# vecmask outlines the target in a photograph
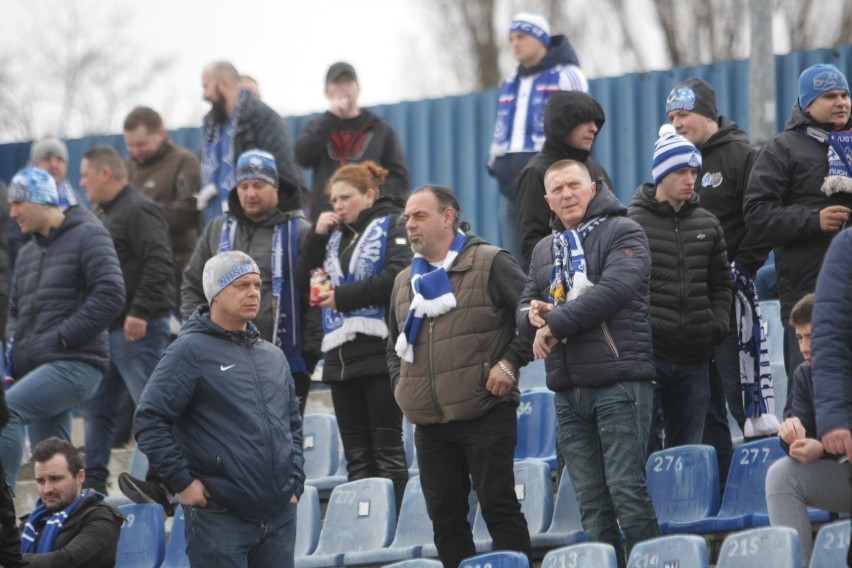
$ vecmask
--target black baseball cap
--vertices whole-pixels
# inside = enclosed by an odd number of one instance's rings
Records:
[[[351,76],[353,80],[357,81],[357,75],[353,66],[345,62],[336,62],[329,67],[326,77],[326,84],[327,84],[336,80],[342,75],[347,74]]]

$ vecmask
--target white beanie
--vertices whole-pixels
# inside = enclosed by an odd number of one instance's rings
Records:
[[[249,273],[260,274],[260,270],[254,260],[248,255],[239,251],[226,251],[218,254],[210,258],[205,264],[202,278],[203,290],[209,304],[225,288],[238,278]]]

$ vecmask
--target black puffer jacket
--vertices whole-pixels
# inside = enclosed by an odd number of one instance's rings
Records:
[[[695,189],[702,207],[717,217],[723,229],[729,262],[736,260],[750,271],[752,278],[764,263],[771,247],[758,241],[753,233],[746,228],[743,212],[743,201],[749,175],[757,152],[750,144],[747,134],[735,123],[721,116],[718,121],[719,130],[700,147],[703,163]]]
[[[369,208],[363,211],[352,225],[341,224],[340,263],[344,275],[348,275],[349,264],[358,238],[374,219],[392,213],[388,233],[384,271],[364,280],[347,283],[337,287],[334,292],[335,301],[338,311],[345,312],[373,305],[383,305],[387,311],[396,275],[410,264],[412,256],[404,225],[399,222],[401,210],[391,197],[381,197]],[[386,339],[358,333],[356,338],[326,353],[323,371],[323,382],[332,382],[350,379],[388,375],[386,356]],[[312,230],[305,239],[299,259],[297,278],[302,289],[308,290],[311,269],[323,266],[329,235],[321,235]]]
[[[651,322],[655,355],[681,364],[708,361],[712,350],[726,335],[729,327],[732,296],[732,282],[721,225],[713,215],[698,205],[698,198],[696,194],[676,213],[668,202],[657,201],[655,197],[656,185],[645,184],[637,188],[628,213],[629,217],[641,225],[647,234],[652,257],[651,278]]]
[[[655,376],[649,315],[649,283],[651,260],[645,233],[636,222],[625,217],[626,209],[608,188],[602,186],[590,203],[584,220],[607,214],[609,218],[591,231],[583,242],[587,265],[587,276],[594,285],[581,296],[554,309],[545,318],[558,342],[546,359],[547,387],[555,392],[577,386],[588,387],[603,387],[621,381],[649,381]],[[520,334],[533,337],[536,331],[529,322],[528,311],[532,299],[547,300],[550,285],[553,256],[551,235],[539,242],[533,253],[529,276],[517,311],[516,322]]]
[[[525,260],[529,261],[536,244],[543,238],[550,234],[551,212],[545,200],[544,174],[551,165],[563,159],[572,159],[585,164],[593,181],[603,180],[607,187],[612,187],[612,183],[606,171],[596,162],[590,158],[590,152],[574,148],[565,142],[566,138],[575,127],[585,122],[594,121],[600,131],[605,121],[605,115],[600,105],[590,96],[579,91],[559,91],[552,95],[545,110],[545,142],[541,152],[531,159],[519,176],[516,189],[516,202],[518,214],[518,225],[521,250]],[[553,218],[561,229],[561,224],[555,216]]]
[[[852,195],[839,193],[827,198],[819,189],[828,173],[827,146],[798,131],[801,127],[812,126],[829,131],[833,129],[833,125],[817,123],[794,102],[791,118],[786,123],[785,130],[768,141],[757,155],[749,180],[744,203],[746,225],[760,240],[774,247],[782,321],[786,321],[794,303],[807,293],[813,292],[823,259],[832,239],[838,233],[825,233],[820,229],[819,210],[831,205],[843,205],[852,208]],[[852,127],[852,119],[844,128]]]

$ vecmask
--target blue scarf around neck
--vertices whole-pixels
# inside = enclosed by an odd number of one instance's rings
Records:
[[[551,283],[548,298],[549,303],[558,306],[578,297],[593,285],[587,278],[586,258],[582,243],[591,231],[606,220],[607,216],[594,217],[583,223],[575,230],[567,230],[561,233],[555,233],[553,238],[552,249],[554,259],[551,272]]]
[[[95,493],[90,489],[83,489],[81,495],[60,511],[51,513],[39,498],[36,507],[25,523],[21,538],[21,550],[25,553],[37,553],[41,554],[52,552],[55,541],[61,531],[64,524],[81,501],[88,496]],[[37,528],[45,517],[47,519],[41,532]],[[38,548],[34,545],[38,539]]]

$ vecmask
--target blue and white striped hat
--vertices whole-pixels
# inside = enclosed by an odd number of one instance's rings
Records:
[[[693,144],[683,137],[677,134],[672,124],[664,124],[659,131],[659,138],[656,142],[652,165],[652,176],[656,185],[671,172],[684,168],[692,168],[701,169],[702,159],[700,151]]]

